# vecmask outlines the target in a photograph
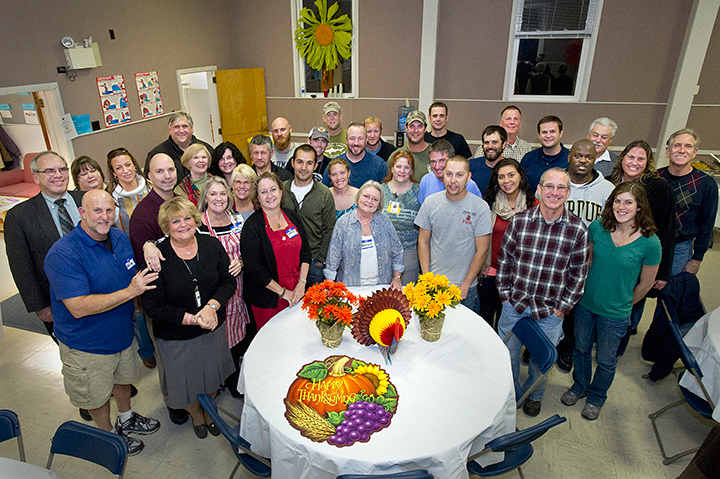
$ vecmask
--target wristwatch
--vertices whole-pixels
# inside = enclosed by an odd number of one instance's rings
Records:
[[[217,311],[217,306],[212,303],[208,303],[209,306],[215,311]]]

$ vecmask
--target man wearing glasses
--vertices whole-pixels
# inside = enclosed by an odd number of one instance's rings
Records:
[[[78,209],[84,191],[68,191],[69,171],[66,161],[55,152],[45,151],[35,156],[30,165],[33,178],[40,188],[40,193],[32,198],[15,206],[8,211],[5,221],[5,243],[10,269],[19,292],[28,312],[34,312],[43,322],[48,332],[53,338],[53,317],[51,309],[49,282],[43,267],[46,254],[55,242],[75,227],[81,218]]]
[[[524,317],[532,318],[553,344],[557,345],[562,335],[562,324],[564,316],[569,313],[582,296],[588,268],[589,252],[588,230],[585,224],[564,206],[570,192],[570,179],[567,172],[560,168],[552,168],[544,172],[537,188],[537,195],[540,199],[539,205],[513,216],[505,233],[498,258],[498,268],[496,282],[502,303],[502,311],[498,326],[498,332],[501,338],[507,337],[517,322]],[[529,377],[522,387],[518,381],[520,352],[523,344],[514,334],[506,344],[510,352],[517,399],[541,376],[536,363],[531,359],[529,367]],[[546,383],[543,379],[529,395],[523,404],[523,411],[530,416],[538,416]]]

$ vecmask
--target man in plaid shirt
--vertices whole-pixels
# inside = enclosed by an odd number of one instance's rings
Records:
[[[570,181],[567,172],[559,168],[551,168],[544,173],[537,188],[537,196],[541,199],[538,206],[514,215],[505,233],[498,259],[499,265],[496,280],[500,297],[503,303],[498,328],[500,338],[505,338],[522,317],[532,317],[540,328],[556,346],[562,337],[562,321],[582,296],[589,263],[589,244],[587,228],[581,220],[564,207],[570,191]],[[522,344],[515,335],[506,343],[510,352],[517,399],[542,375],[532,359],[529,368],[529,376],[523,387],[518,383],[519,361]],[[523,411],[530,416],[538,416],[546,382],[542,380],[524,402]]]

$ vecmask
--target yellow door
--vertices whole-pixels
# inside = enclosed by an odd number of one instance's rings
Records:
[[[264,70],[261,68],[221,70],[215,72],[223,141],[230,141],[237,146],[250,163],[248,147],[249,140],[256,134],[268,134],[267,112],[264,79]]]

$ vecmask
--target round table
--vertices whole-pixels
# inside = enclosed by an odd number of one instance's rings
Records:
[[[686,344],[693,353],[703,374],[702,382],[716,406],[712,415],[713,419],[720,422],[720,407],[716,407],[720,401],[720,307],[702,317],[687,333],[683,339]],[[705,398],[704,394],[694,378],[689,374],[684,374],[680,381],[681,385],[701,398]]]
[[[420,339],[418,320],[415,314],[390,364],[386,364],[377,346],[366,347],[357,343],[347,328],[339,348],[328,349],[323,346],[317,328],[298,304],[280,313],[261,329],[244,356],[238,389],[246,394],[239,433],[250,442],[253,451],[272,460],[273,477],[284,478],[333,479],[341,473],[374,474],[396,472],[412,469],[427,469],[438,478],[468,478],[466,462],[469,455],[479,452],[490,439],[515,431],[515,398],[509,352],[501,340],[484,320],[462,305],[448,309],[441,339],[433,344]],[[341,448],[325,443],[316,443],[304,437],[287,422],[283,400],[302,365],[338,354],[380,365],[387,372],[399,395],[397,410],[388,427],[371,435],[369,442]],[[482,465],[502,461],[502,455],[490,455],[482,457]],[[367,297],[378,287],[351,289]]]
[[[4,457],[0,457],[0,479],[12,479],[16,478],[31,479],[61,479],[55,473],[42,467]]]

